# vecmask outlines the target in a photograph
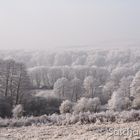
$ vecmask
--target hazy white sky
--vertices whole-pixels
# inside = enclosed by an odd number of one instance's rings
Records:
[[[35,49],[43,48],[65,46],[90,45],[106,42],[116,42],[131,41],[137,42],[140,38],[140,0],[0,0],[0,49],[20,49],[37,48]]]

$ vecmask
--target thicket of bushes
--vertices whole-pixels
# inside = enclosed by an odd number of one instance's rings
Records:
[[[89,112],[87,111],[92,112],[96,112],[100,111],[101,104],[100,99],[96,97],[97,98],[87,98],[83,97],[76,102],[74,102],[74,103],[68,100],[63,101],[60,107],[60,113],[70,113],[74,112],[76,113],[85,112]]]
[[[0,127],[17,127],[35,125],[66,125],[79,123],[80,124],[97,123],[117,122],[127,122],[138,121],[140,118],[140,111],[138,110],[132,110],[130,111],[124,111],[120,113],[120,112],[109,111],[97,113],[84,112],[78,113],[68,113],[59,115],[57,114],[48,115],[43,115],[39,117],[32,117],[34,116],[28,117],[23,117],[18,119],[14,118],[10,119],[0,119]]]
[[[90,111],[91,112],[96,112],[100,111],[101,104],[99,98],[87,98],[83,97],[76,102],[72,102],[68,100],[63,101],[54,96],[50,95],[45,97],[29,96],[29,97],[24,99],[22,104],[17,105],[13,108],[8,99],[4,98],[1,98],[0,101],[1,104],[0,109],[0,117],[4,118],[7,117],[12,117],[12,116],[16,118],[24,116],[40,116],[45,114],[47,115],[55,113],[69,113],[76,112],[74,113],[86,112]]]
[[[13,106],[10,99],[5,97],[1,97],[0,100],[0,117],[3,118],[8,118],[12,117],[12,116],[16,118],[16,117],[29,116],[40,116],[45,114],[50,115],[48,114],[59,113],[59,107],[62,101],[56,97],[54,96],[49,96],[46,98],[33,96],[29,96],[28,98],[26,97],[21,104],[14,107]]]
[[[6,107],[6,111],[9,110],[8,115],[10,116],[8,117],[14,116],[11,118],[7,118],[3,119],[1,118],[6,116],[1,116],[0,121],[0,127],[17,127],[35,125],[43,125],[41,124],[50,125],[66,125],[80,123],[78,124],[96,123],[117,122],[127,122],[136,121],[140,120],[140,110],[133,110],[117,112],[109,110],[105,111],[101,111],[102,107],[99,98],[86,98],[84,97],[74,103],[70,101],[66,100],[62,102],[57,98],[54,96],[49,96],[45,98],[39,97],[33,96],[35,97],[29,97],[29,99],[25,102],[24,100],[24,104],[15,106],[13,110],[10,108],[10,104],[8,107],[9,100],[0,99],[1,103],[4,102],[5,107],[3,107],[3,110],[1,105],[0,108],[3,112]],[[7,111],[4,115],[7,115]]]

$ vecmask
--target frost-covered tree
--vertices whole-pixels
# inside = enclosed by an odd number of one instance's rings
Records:
[[[120,81],[122,78],[123,77],[127,77],[133,75],[133,70],[131,68],[123,67],[118,67],[112,71],[111,76],[111,80],[115,82],[116,85],[119,85]]]
[[[64,52],[60,52],[62,53],[58,52],[55,56],[55,60],[54,65],[57,66],[71,65],[72,62],[71,53],[66,51]]]
[[[140,98],[135,98],[132,103],[132,108],[137,109],[139,110],[140,108]]]
[[[39,66],[38,66],[28,69],[28,71],[32,85],[32,86],[36,88],[40,88],[41,86],[42,77],[41,76],[41,67]]]
[[[136,74],[131,84],[131,96],[134,98],[133,103],[133,107],[135,108],[139,108],[140,106],[140,99],[139,101],[140,95],[140,72],[136,73]]]
[[[48,75],[49,67],[46,67],[42,66],[41,69],[41,79],[42,81],[41,86],[42,88],[46,88],[50,89],[51,87],[49,81]]]
[[[116,89],[115,85],[113,81],[109,81],[103,86],[102,93],[101,100],[103,104],[107,103],[110,98],[111,100],[111,97],[113,93]]]
[[[110,50],[109,52],[108,50],[108,55],[106,60],[108,64],[114,65],[118,65],[119,64],[123,65],[127,63],[129,63],[129,61],[130,61],[132,56],[132,52],[129,50],[116,50],[118,51],[114,50]]]
[[[54,92],[57,97],[58,95],[58,98],[63,100],[68,99],[71,97],[70,87],[69,82],[66,78],[63,77],[59,79],[55,82],[54,87]]]
[[[16,67],[17,71],[17,76],[15,76],[16,78],[14,85],[15,89],[16,89],[15,94],[15,104],[19,104],[22,103],[23,98],[27,96],[28,96],[28,95],[30,92],[30,87],[31,85],[30,80],[28,74],[26,70],[26,68],[24,64],[19,64],[21,63],[17,64],[17,69]]]
[[[77,101],[77,102],[74,107],[74,111],[78,113],[81,112],[87,112],[87,106],[86,108],[88,101],[88,99],[84,97],[83,97],[81,98]]]
[[[11,95],[11,93],[14,87],[13,86],[13,82],[18,78],[14,78],[15,76],[17,77],[17,63],[15,61],[11,60],[7,60],[5,61],[1,61],[0,66],[0,86],[1,84],[0,89],[0,91],[2,95],[6,97]]]
[[[21,63],[18,63],[12,60],[5,60],[7,61],[3,61],[0,65],[0,92],[3,96],[7,97],[11,97],[13,101],[13,104],[17,104],[21,103],[22,100],[24,96],[28,94],[30,89],[30,80],[27,72],[26,69],[25,65]]]
[[[73,103],[71,101],[67,100],[65,100],[65,102],[64,100],[59,108],[60,112],[61,113],[71,113],[73,109]]]
[[[113,92],[111,99],[108,101],[108,105],[110,110],[119,111],[126,110],[130,108],[131,103],[128,97],[124,97],[123,94],[123,93],[120,89],[118,90]]]
[[[95,65],[96,66],[101,67],[106,65],[106,58],[107,52],[105,51],[91,51],[88,55],[87,60],[87,64],[91,66]]]
[[[131,76],[127,76],[129,77],[123,77],[120,81],[119,86],[120,86],[117,90],[113,92],[111,99],[109,101],[109,108],[114,110],[117,111],[125,110],[130,109],[131,105],[130,94],[130,85],[133,79],[133,77]]]
[[[48,70],[48,74],[47,75],[49,80],[49,84],[52,88],[53,87],[55,82],[60,78],[62,77],[62,72],[60,68],[58,67],[52,67]]]
[[[95,93],[96,86],[96,82],[98,82],[91,76],[89,76],[85,78],[84,83],[84,87],[86,91],[88,97],[89,97],[93,98]]]
[[[72,65],[85,65],[86,59],[87,56],[85,55],[84,55],[77,57],[77,58],[73,63]]]
[[[74,107],[74,111],[78,113],[81,112],[86,112],[90,111],[91,112],[95,112],[99,111],[101,105],[100,100],[100,99],[96,97],[97,98],[88,98],[90,99],[83,97],[79,100],[78,101],[75,105]]]
[[[71,84],[71,89],[72,91],[71,90],[72,94],[71,100],[73,101],[77,101],[82,95],[83,93],[83,89],[82,85],[83,87],[82,82],[80,79],[76,78],[72,79],[74,80],[71,80],[70,86]]]
[[[63,66],[61,67],[62,73],[62,77],[64,77],[68,79],[68,80],[72,80],[75,76],[75,74],[73,68],[69,66]]]
[[[95,80],[96,78],[96,85],[99,86],[104,85],[109,78],[110,75],[107,69],[103,68],[100,68],[96,66],[91,66],[93,67],[90,67],[89,71],[89,75],[94,77]]]
[[[93,98],[89,98],[87,105],[87,109],[91,112],[98,112],[100,109],[101,103],[99,98],[97,97]]]
[[[76,77],[81,80],[83,81],[85,78],[86,77],[89,75],[89,70],[90,68],[86,66],[74,66],[73,69],[74,69],[75,77]]]
[[[138,62],[133,64],[132,67],[132,68],[134,72],[135,73],[139,72],[140,68],[140,65],[139,60]]]
[[[96,74],[96,79],[98,79],[98,84],[100,85],[104,85],[108,80],[110,76],[109,71],[105,68],[97,68],[96,72],[95,76]],[[93,75],[93,77],[94,77],[94,76]]]
[[[127,77],[123,77],[121,80],[119,85],[121,86],[119,88],[122,92],[124,97],[128,97],[129,98],[130,97],[130,93],[131,83],[133,79],[133,76],[129,76]]]
[[[131,84],[131,96],[136,97],[134,98],[140,97],[140,71],[137,73],[136,74]]]

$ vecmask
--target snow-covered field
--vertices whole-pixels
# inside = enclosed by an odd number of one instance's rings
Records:
[[[125,123],[119,124],[115,123],[101,124],[86,124],[82,125],[78,124],[73,125],[61,126],[55,126],[57,125],[49,126],[44,125],[40,126],[31,126],[27,127],[11,128],[0,128],[0,140],[130,140],[139,140],[138,134],[140,131],[140,122],[132,122],[130,123]]]

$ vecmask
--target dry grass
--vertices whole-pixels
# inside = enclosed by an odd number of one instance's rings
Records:
[[[37,126],[33,126],[14,128],[1,128],[0,131],[0,140],[129,140],[127,139],[134,140],[136,140],[137,136],[131,137],[129,137],[126,139],[126,136],[115,136],[108,132],[107,129],[110,128],[115,128],[113,129],[122,128],[130,128],[133,130],[139,130],[140,132],[140,122],[132,122],[130,123],[119,123],[121,124],[115,123],[109,123],[97,124],[99,123],[93,124],[89,124],[79,125],[81,124],[67,125],[57,126],[55,125],[51,126],[43,125]]]
[[[125,111],[120,113],[116,112],[111,112],[93,113],[93,114],[88,112],[84,113],[76,114],[66,114],[58,115],[56,114],[49,116],[46,115],[38,117],[34,117],[15,119],[0,119],[0,140],[130,140],[136,140],[137,134],[132,134],[132,132],[135,132],[140,133],[140,111],[137,111],[133,110],[131,111]],[[122,134],[122,136],[116,136],[113,132],[121,130],[126,130],[126,129],[130,131],[127,131],[129,135]]]

